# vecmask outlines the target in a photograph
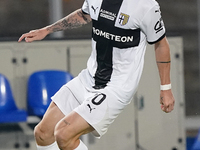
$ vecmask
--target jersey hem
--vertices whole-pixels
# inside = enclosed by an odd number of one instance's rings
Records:
[[[166,35],[165,33],[157,40],[152,42],[147,41],[150,45],[151,43],[151,45],[156,43],[162,40]]]
[[[86,13],[83,9],[81,9],[83,13],[88,15],[90,14]]]

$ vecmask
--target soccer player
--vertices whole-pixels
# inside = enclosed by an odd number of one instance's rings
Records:
[[[160,91],[160,99],[161,109],[167,113],[173,110],[175,101],[171,90],[170,71],[170,49],[165,34],[165,29],[159,5],[155,0],[85,0],[81,10],[79,9],[53,24],[40,29],[34,30],[24,34],[19,38],[19,42],[25,39],[26,43],[44,39],[49,34],[53,32],[79,27],[92,21],[92,51],[87,63],[87,68],[82,70],[79,75],[62,87],[52,98],[52,102],[49,107],[40,123],[35,128],[34,132],[38,150],[87,150],[86,145],[78,138],[82,135],[91,132],[98,138],[105,134],[109,126],[123,109],[130,103],[132,98],[135,93],[139,83],[143,68],[145,51],[147,42],[155,45],[155,54],[161,82]]]

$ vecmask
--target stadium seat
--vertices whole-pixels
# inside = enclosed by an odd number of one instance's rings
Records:
[[[31,116],[37,116],[41,118],[44,114],[48,107],[51,101],[51,96],[52,96],[58,91],[60,87],[72,79],[73,77],[69,72],[57,70],[44,70],[42,71],[37,71],[30,75],[28,82],[28,93],[27,101],[28,115]]]
[[[18,135],[18,131],[24,131],[19,127],[20,125],[20,123],[26,124],[27,118],[27,112],[24,110],[17,107],[13,96],[10,84],[7,78],[2,74],[0,74],[0,120],[1,128],[4,127],[6,127],[10,129],[8,130],[13,130],[10,128],[14,127],[15,128],[16,138],[16,142],[14,145],[15,148],[19,148],[20,147]],[[29,145],[29,144],[27,140],[26,140],[25,144],[28,149]]]
[[[200,128],[196,137],[193,145],[191,149],[192,150],[200,150]]]
[[[25,110],[19,109],[17,107],[14,100],[13,95],[12,93],[10,84],[7,78],[2,74],[0,74],[0,123],[10,123],[25,122],[27,119],[27,112]]]

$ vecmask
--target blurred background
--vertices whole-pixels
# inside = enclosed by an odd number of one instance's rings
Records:
[[[200,5],[198,0],[158,0],[159,5],[160,4],[162,15],[165,25],[167,32],[167,37],[181,37],[183,46],[183,62],[184,92],[185,110],[184,115],[186,119],[195,118],[194,122],[200,124],[199,120],[200,116],[200,48]],[[61,6],[55,6],[57,0],[14,0],[0,0],[0,42],[16,42],[20,36],[24,33],[28,32],[35,29],[41,28],[54,22],[60,17],[61,18],[67,15],[73,11],[81,7],[83,3],[83,0],[63,0],[60,2]],[[44,40],[89,40],[91,37],[91,23],[82,28],[70,30],[65,32],[54,35],[49,36]],[[186,136],[196,136],[199,130],[195,129],[195,130],[186,130]]]

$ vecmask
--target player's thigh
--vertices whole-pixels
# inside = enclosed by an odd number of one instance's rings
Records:
[[[51,102],[51,103],[43,117],[43,118],[37,126],[39,129],[40,130],[45,133],[46,132],[48,132],[52,134],[54,133],[54,130],[57,123],[65,116],[60,110],[54,102]]]
[[[55,135],[59,138],[68,140],[72,138],[78,139],[80,136],[88,133],[94,131],[94,128],[77,113],[74,111],[73,111],[68,115],[66,116],[62,119],[59,122],[56,126],[55,133]]]

